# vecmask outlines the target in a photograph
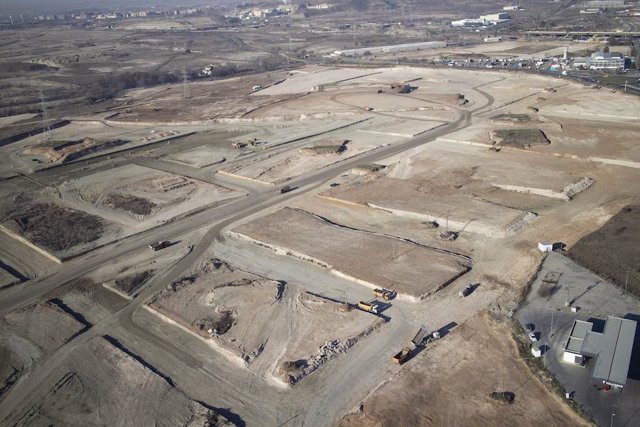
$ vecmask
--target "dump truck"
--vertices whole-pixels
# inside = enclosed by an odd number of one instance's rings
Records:
[[[377,314],[379,306],[372,301],[373,302],[369,302],[360,301],[357,305],[359,309],[372,313]]]
[[[280,193],[283,194],[291,191],[294,189],[291,186],[287,185],[284,186],[280,188]]]
[[[428,330],[426,326],[423,325],[416,334],[411,341],[413,345],[417,348],[423,344],[424,340],[428,334]]]
[[[412,350],[408,347],[404,347],[403,349],[392,357],[393,362],[401,365],[405,363],[409,358],[411,351]]]
[[[389,290],[385,288],[375,288],[373,292],[376,297],[385,299],[386,300],[392,300],[397,294],[395,291]]]
[[[160,242],[153,243],[149,245],[149,248],[153,250],[153,251],[157,251],[165,248],[171,245],[172,244],[168,241],[158,241]]]

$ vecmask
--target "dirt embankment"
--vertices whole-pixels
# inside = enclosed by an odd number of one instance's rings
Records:
[[[624,288],[626,283],[627,291],[640,297],[640,245],[640,205],[630,205],[625,207],[608,221],[604,226],[592,233],[585,236],[576,242],[570,250],[570,255],[577,263]]]

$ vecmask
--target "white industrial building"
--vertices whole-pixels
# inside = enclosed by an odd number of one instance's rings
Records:
[[[597,52],[592,54],[589,63],[589,68],[595,70],[604,69],[602,70],[611,69],[613,70],[618,69],[624,69],[625,65],[625,60],[624,56],[620,53],[615,52],[611,53],[605,52]]]
[[[636,325],[635,321],[612,316],[608,316],[602,333],[593,331],[593,323],[587,321],[575,320],[565,346],[562,359],[564,363],[579,365],[584,365],[587,358],[595,358],[595,363],[592,378],[614,387],[622,388],[626,383],[635,336]]]
[[[573,68],[586,68],[596,70],[620,70],[625,68],[626,61],[623,54],[615,52],[610,53],[604,52],[597,52],[588,57],[577,57],[573,59]]]
[[[510,17],[507,13],[502,12],[498,13],[483,15],[478,18],[468,19],[464,19],[450,22],[452,27],[472,27],[483,26],[496,25],[501,23],[510,21]]]
[[[585,8],[625,8],[625,0],[587,0],[583,3]]]
[[[424,42],[405,44],[391,45],[342,50],[337,50],[332,53],[331,56],[345,56],[354,57],[372,54],[387,53],[396,53],[410,51],[415,51],[439,48],[442,47],[446,47],[446,42],[438,42],[433,41],[429,42]]]

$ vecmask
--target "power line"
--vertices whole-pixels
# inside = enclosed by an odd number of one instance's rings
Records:
[[[187,73],[185,68],[183,68],[183,97],[185,100],[191,98],[191,90],[190,86],[188,73]]]
[[[40,95],[41,112],[42,118],[42,129],[44,137],[44,143],[50,143],[52,139],[52,130],[50,124],[50,119],[47,105],[44,98],[44,94],[41,90]]]

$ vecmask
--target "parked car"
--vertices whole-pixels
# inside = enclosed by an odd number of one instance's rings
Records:
[[[530,332],[528,335],[531,341],[533,342],[537,342],[538,340],[537,336],[535,332]]]

